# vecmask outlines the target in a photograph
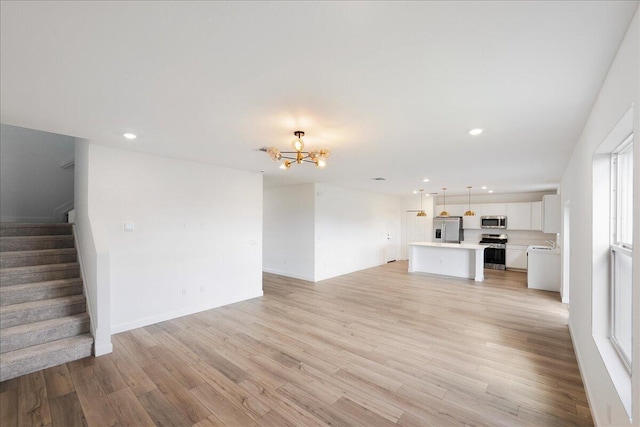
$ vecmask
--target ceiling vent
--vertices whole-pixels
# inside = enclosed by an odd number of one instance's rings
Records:
[[[373,178],[372,179],[372,180],[377,181],[383,181],[387,180],[383,177],[375,177]]]

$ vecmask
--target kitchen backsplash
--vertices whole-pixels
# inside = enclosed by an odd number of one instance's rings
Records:
[[[482,234],[508,234],[508,244],[528,246],[533,244],[538,245],[545,245],[545,241],[550,240],[557,242],[557,235],[555,234],[544,233],[540,231],[510,230],[495,230],[487,229],[483,230],[471,229],[464,229],[464,243],[478,243],[481,239]]]

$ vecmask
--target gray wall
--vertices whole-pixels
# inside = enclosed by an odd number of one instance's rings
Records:
[[[65,213],[73,207],[74,191],[74,167],[63,169],[62,165],[74,159],[74,145],[75,139],[71,137],[7,125],[0,123],[0,221],[5,222],[65,222]]]

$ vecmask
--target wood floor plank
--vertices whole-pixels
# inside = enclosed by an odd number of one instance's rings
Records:
[[[127,350],[120,346],[116,345],[112,354],[113,361],[114,365],[121,375],[126,384],[133,391],[136,396],[139,396],[155,389],[156,388],[155,384],[151,381],[143,370],[130,355]]]
[[[66,364],[63,364],[46,369],[43,371],[45,379],[45,383],[47,388],[47,395],[50,400],[65,395],[74,391],[74,388],[69,371]]]
[[[177,410],[167,399],[160,390],[155,389],[137,397],[139,401],[143,406],[156,425],[161,426],[187,427],[193,425],[190,421],[182,415],[181,411]]]
[[[16,427],[18,424],[18,396],[17,387],[12,389],[8,389],[0,393],[0,425],[4,427]]]
[[[84,368],[71,371],[71,375],[80,404],[84,415],[89,425],[120,426],[119,420],[108,398],[96,377],[92,365]]]
[[[209,416],[212,413],[204,406],[185,388],[160,364],[156,364],[147,366],[143,368],[149,377],[164,395],[182,415],[192,423],[196,423]]]
[[[199,373],[206,381],[214,389],[228,400],[235,404],[238,408],[255,421],[268,412],[270,408],[259,400],[253,397],[237,384],[229,379],[213,367],[203,362],[198,363],[192,368]]]
[[[95,358],[95,362],[93,366],[93,370],[96,377],[105,393],[109,394],[113,392],[127,387],[126,383],[118,370],[114,365],[112,355],[109,354]]]
[[[18,378],[18,408],[18,412],[17,417],[19,426],[30,426],[34,425],[41,426],[51,426],[52,422],[49,401],[47,396],[44,376],[43,371],[39,371]]]
[[[593,422],[567,327],[568,313],[557,293],[527,289],[525,272],[485,270],[485,282],[407,273],[407,263],[400,261],[315,283],[263,273],[264,296],[114,335],[112,355],[86,359],[0,383],[0,420],[3,425],[89,425],[242,426],[249,425],[318,427],[322,425],[413,426],[456,426],[479,425],[511,427],[553,425],[591,426]]]
[[[130,388],[124,388],[111,393],[108,395],[116,414],[120,421],[122,426],[141,427],[151,427],[155,426],[154,422],[144,408]]]
[[[50,400],[50,405],[52,417],[52,423],[53,427],[80,427],[89,425],[84,415],[82,407],[75,391],[57,397]]]
[[[258,426],[245,412],[241,410],[223,395],[219,393],[212,387],[207,382],[191,390],[192,394],[215,415],[215,417],[221,420],[224,424],[234,426]]]

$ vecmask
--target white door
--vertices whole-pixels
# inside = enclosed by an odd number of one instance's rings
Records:
[[[386,215],[385,248],[384,261],[387,262],[395,261],[399,258],[398,249],[399,249],[398,242],[399,218],[399,214],[397,210],[388,210]]]

